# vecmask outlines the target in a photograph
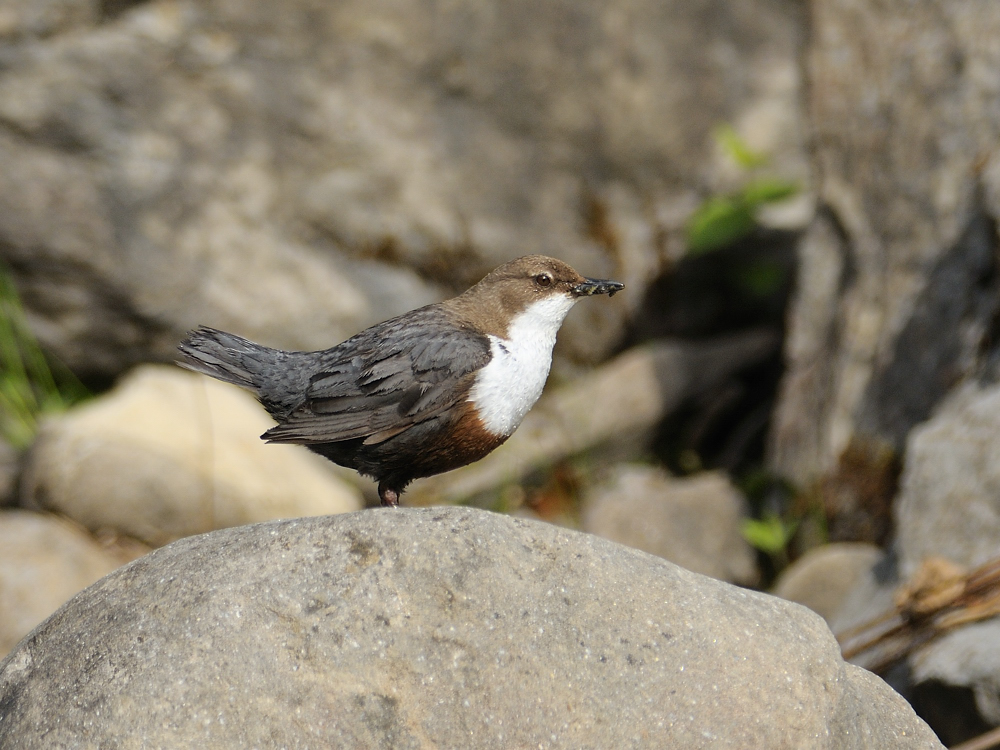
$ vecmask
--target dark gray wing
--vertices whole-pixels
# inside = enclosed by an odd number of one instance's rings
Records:
[[[270,442],[314,444],[365,438],[366,444],[378,443],[440,413],[462,398],[475,375],[491,358],[489,340],[482,334],[455,326],[437,306],[430,306],[375,326],[319,355],[319,366],[311,378],[303,403],[293,411],[283,423],[265,433],[263,437]]]

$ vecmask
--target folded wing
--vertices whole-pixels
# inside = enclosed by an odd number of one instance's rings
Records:
[[[321,355],[317,372],[312,375],[305,399],[283,423],[266,432],[263,437],[270,442],[306,444],[319,444],[364,438],[366,445],[381,442],[439,414],[464,397],[476,372],[491,359],[489,340],[483,335],[468,329],[458,328],[437,308],[429,307],[408,315],[405,321],[394,319],[368,329]]]

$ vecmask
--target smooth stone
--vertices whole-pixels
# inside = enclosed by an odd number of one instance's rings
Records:
[[[0,656],[5,655],[29,632],[72,596],[118,567],[122,562],[77,526],[57,517],[21,510],[0,510]]]
[[[710,472],[684,478],[673,478],[661,469],[649,466],[632,465],[619,468],[606,483],[584,494],[581,524],[583,530],[659,556],[692,571],[730,582],[748,585],[757,582],[759,574],[754,551],[742,535],[741,526],[746,516],[746,500],[722,473]]]
[[[859,582],[883,556],[884,552],[875,545],[864,543],[841,542],[824,545],[809,551],[782,572],[772,588],[773,595],[805,605],[821,616],[829,623],[838,612],[846,598]]]

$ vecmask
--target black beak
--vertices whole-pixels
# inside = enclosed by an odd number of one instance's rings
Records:
[[[607,294],[610,298],[616,293],[624,288],[624,284],[620,282],[608,280],[599,280],[586,278],[583,282],[574,287],[572,291],[577,296],[590,296],[602,294]]]

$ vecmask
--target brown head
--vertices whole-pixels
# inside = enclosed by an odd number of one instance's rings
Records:
[[[444,303],[453,311],[457,318],[483,332],[506,338],[508,323],[534,303],[549,299],[563,298],[567,301],[566,310],[579,298],[607,293],[610,297],[625,287],[623,283],[614,281],[585,278],[563,261],[542,255],[530,255],[515,259],[495,269],[463,294]]]

